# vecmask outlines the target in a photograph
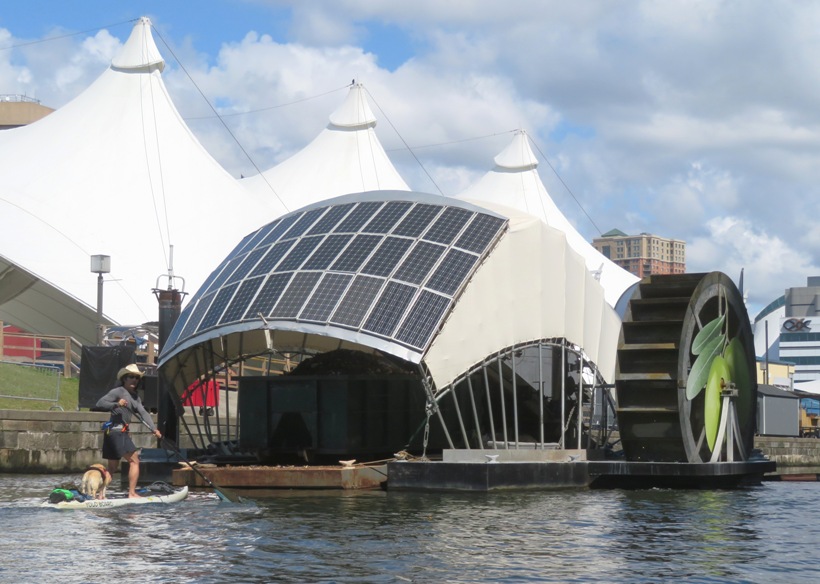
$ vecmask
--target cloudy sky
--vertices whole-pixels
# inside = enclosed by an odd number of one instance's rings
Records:
[[[151,17],[156,42],[167,63],[163,77],[182,116],[214,157],[235,177],[266,169],[304,147],[327,123],[328,115],[342,102],[352,79],[364,83],[379,121],[378,135],[405,180],[416,190],[451,195],[460,192],[492,167],[492,158],[508,144],[515,129],[524,128],[534,142],[542,179],[559,208],[588,240],[615,227],[630,234],[644,232],[687,241],[687,271],[724,271],[736,280],[743,268],[751,316],[789,287],[805,285],[807,276],[820,274],[820,45],[820,4],[808,1],[758,0],[510,1],[416,0],[409,2],[370,0],[203,0],[197,3],[108,1],[59,2],[34,0],[4,7],[0,15],[0,94],[26,94],[55,109],[67,103],[104,71],[140,16]]]

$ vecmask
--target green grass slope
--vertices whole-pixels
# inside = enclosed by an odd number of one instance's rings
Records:
[[[78,407],[79,378],[67,379],[59,376],[52,370],[9,363],[0,363],[0,409],[23,410],[48,410],[54,408],[58,405],[65,411],[76,411]]]

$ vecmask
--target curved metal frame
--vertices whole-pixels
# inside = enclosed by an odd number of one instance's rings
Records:
[[[604,418],[608,417],[608,409],[614,410],[609,392],[611,387],[606,385],[595,365],[587,359],[582,349],[563,339],[540,339],[509,346],[477,363],[447,386],[428,393],[428,399],[436,402],[430,406],[437,412],[451,448],[478,449],[529,449],[584,448],[590,443],[591,419],[597,404],[603,408]],[[527,349],[537,349],[537,367],[530,368],[528,383],[538,394],[538,436],[526,436],[534,440],[522,440],[521,405],[518,398],[521,364],[519,360]],[[560,400],[560,429],[557,442],[547,442],[545,438],[546,413],[544,406],[545,400],[551,396]],[[451,396],[452,425],[461,433],[458,442],[454,441],[441,412],[447,395]],[[554,379],[550,367],[555,354],[560,353],[561,363],[559,379]],[[603,448],[608,437],[608,425],[604,422],[601,435],[594,443]],[[584,382],[585,368],[593,374],[594,381],[591,385]],[[577,376],[577,388],[568,388],[567,381],[570,376]],[[500,411],[493,410],[493,394],[496,394]],[[483,419],[479,411],[478,401],[485,405],[486,410]],[[577,362],[577,368],[567,369],[570,360]],[[580,428],[573,436],[568,436],[571,427]],[[510,375],[505,377],[503,367],[506,362]],[[483,383],[483,388],[473,383],[476,379]],[[429,374],[422,368],[424,377],[429,378]],[[574,404],[568,409],[566,405],[574,400]],[[495,377],[494,384],[490,380],[491,373]]]

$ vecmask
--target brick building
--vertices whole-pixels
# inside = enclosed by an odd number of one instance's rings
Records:
[[[641,278],[653,274],[676,274],[685,272],[685,241],[669,239],[646,233],[634,236],[628,235],[617,229],[613,229],[592,241],[593,247],[606,257],[621,267]]]

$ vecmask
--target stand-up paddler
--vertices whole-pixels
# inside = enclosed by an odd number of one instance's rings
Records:
[[[103,425],[104,435],[102,454],[108,461],[109,471],[113,474],[117,469],[121,459],[129,461],[128,482],[129,497],[139,497],[136,492],[139,476],[139,451],[130,436],[129,427],[134,414],[142,418],[158,439],[163,435],[156,427],[142,404],[137,391],[138,384],[143,374],[134,363],[120,369],[117,375],[120,385],[112,389],[98,400],[96,408],[111,412],[111,418]]]

